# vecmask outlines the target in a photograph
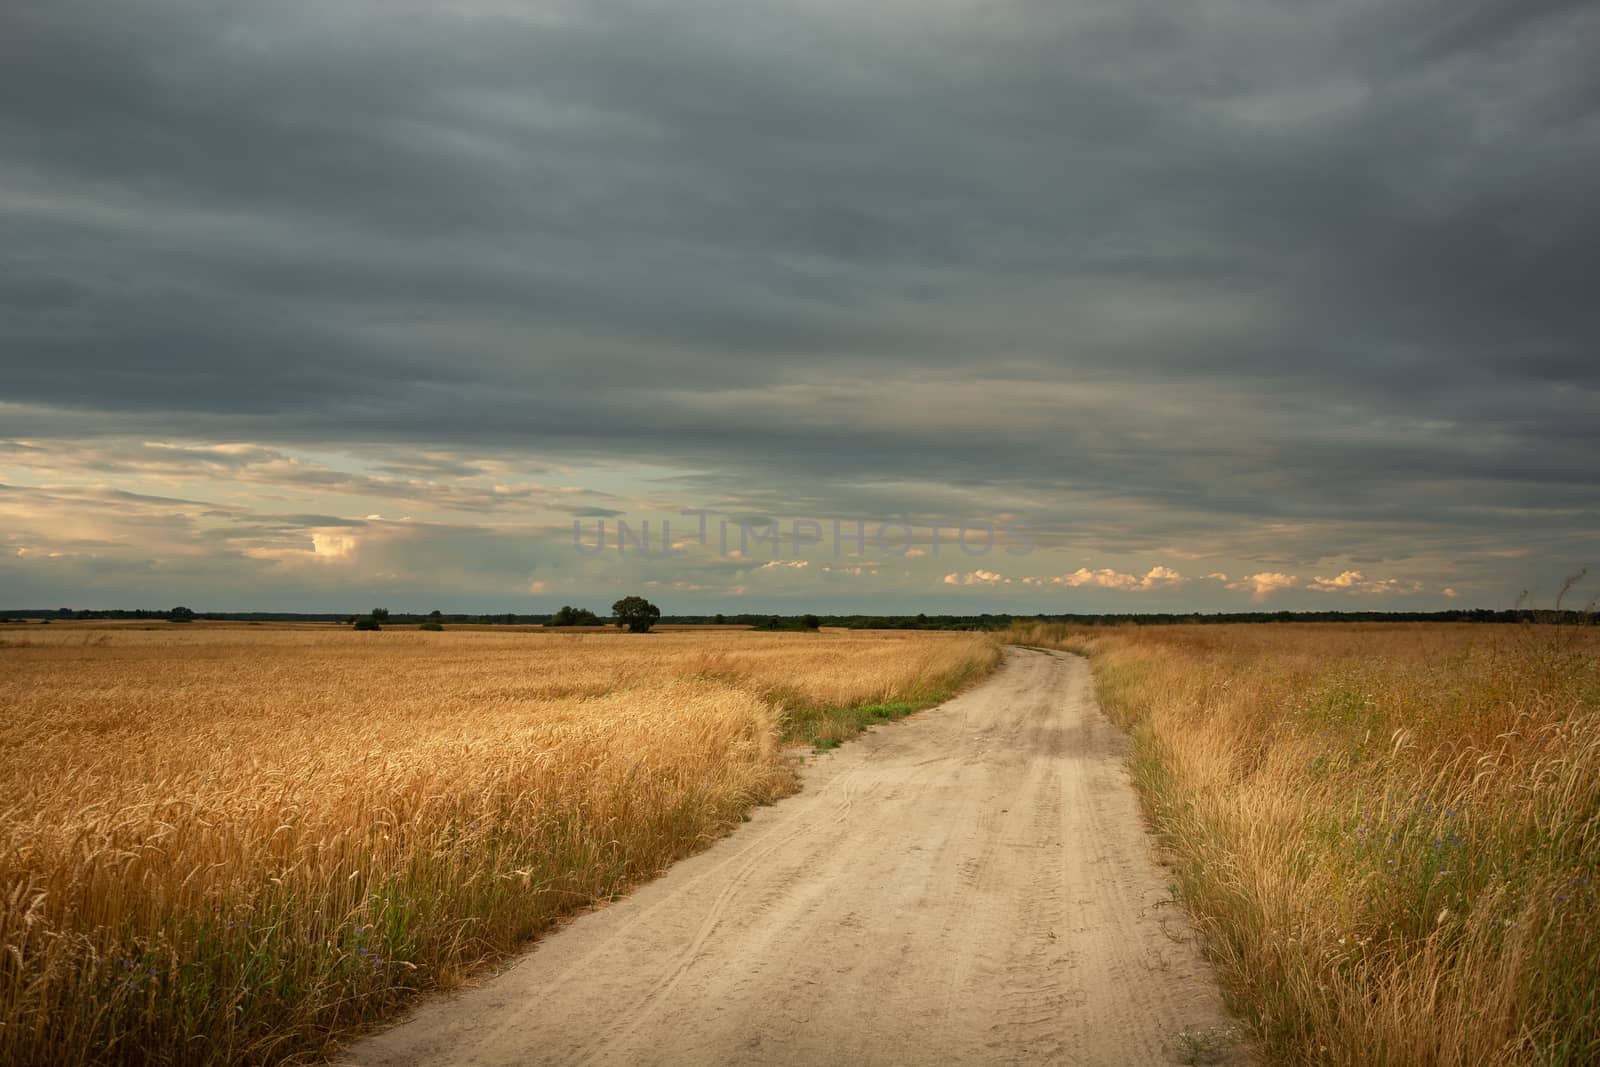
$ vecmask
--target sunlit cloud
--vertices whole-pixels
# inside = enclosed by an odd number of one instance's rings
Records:
[[[824,564],[821,569],[824,573],[835,574],[840,574],[857,577],[872,575],[877,575],[880,571],[881,563],[877,561],[863,561],[858,563],[848,564]]]
[[[317,532],[312,534],[313,552],[317,556],[330,559],[337,559],[349,556],[355,549],[358,543],[355,537],[345,534]]]
[[[1051,577],[1027,579],[1028,584],[1065,586],[1075,588],[1088,586],[1125,591],[1144,591],[1181,586],[1189,580],[1178,571],[1162,565],[1156,565],[1142,575],[1117,571],[1112,568],[1091,569],[1084,567],[1070,573]]]
[[[1163,566],[1155,566],[1143,576],[1140,582],[1140,588],[1145,589],[1168,588],[1178,586],[1185,583],[1189,580],[1176,570]]]
[[[149,485],[292,491],[298,495],[388,501],[446,512],[481,513],[542,510],[589,517],[619,514],[613,493],[532,481],[510,482],[503,479],[509,465],[505,460],[480,460],[436,454],[430,463],[380,463],[391,474],[346,470],[260,443],[237,442],[211,444],[158,441],[57,441],[47,450],[27,442],[11,441],[1,455],[25,460],[33,477],[43,480],[64,480],[70,477],[116,478],[119,482],[136,481]],[[541,466],[530,462],[519,474]]]
[[[1308,588],[1321,592],[1348,590],[1354,589],[1364,584],[1363,574],[1358,571],[1346,571],[1334,577],[1328,578],[1316,576]]]
[[[964,586],[1010,584],[1012,580],[996,572],[979,569],[964,574],[958,573],[948,573],[943,578],[943,584]]]
[[[1355,594],[1382,595],[1386,594],[1409,595],[1422,592],[1424,586],[1419,580],[1394,578],[1369,579],[1361,571],[1348,570],[1332,577],[1315,576],[1305,588],[1318,592],[1341,592]]]
[[[1298,582],[1298,577],[1278,572],[1260,572],[1228,584],[1225,588],[1238,591],[1249,591],[1252,595],[1252,601],[1262,602],[1274,593],[1295,587]]]

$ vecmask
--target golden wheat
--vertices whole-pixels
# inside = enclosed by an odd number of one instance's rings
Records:
[[[1154,824],[1173,850],[1185,898],[1199,920],[1222,977],[1269,1055],[1287,1063],[1426,1065],[1589,1064],[1600,1062],[1600,646],[1592,627],[1361,624],[1126,628],[1084,631],[1042,625],[1015,630],[1011,640],[1088,652],[1093,660],[1103,704],[1134,736],[1134,769]]]
[[[855,729],[861,717],[829,716],[828,709],[930,701],[993,665],[994,648],[974,635],[673,633],[643,636],[206,628],[154,631],[63,628],[6,631],[0,649],[0,966],[0,1063],[267,1062],[323,1050],[334,1036],[375,1018],[417,989],[451,984],[465,967],[526,940],[564,913],[612,895],[727,830],[752,805],[790,789],[793,775],[779,751],[785,730],[821,741]]]

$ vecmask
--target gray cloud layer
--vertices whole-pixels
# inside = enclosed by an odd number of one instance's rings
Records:
[[[1174,4],[1149,0],[1072,3],[569,3],[55,3],[10,4],[0,18],[0,344],[8,434],[43,441],[105,432],[323,447],[403,442],[574,458],[642,457],[700,472],[682,488],[771,504],[896,512],[951,493],[1134,549],[1189,539],[1250,545],[1258,522],[1307,522],[1321,532],[1262,555],[1371,558],[1529,544],[1557,569],[1589,561],[1600,512],[1599,218],[1591,190],[1600,157],[1600,8],[1574,0]]]

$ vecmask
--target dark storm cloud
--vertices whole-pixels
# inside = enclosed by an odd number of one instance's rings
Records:
[[[969,501],[999,496],[1066,522],[1061,500],[1135,499],[1151,509],[1101,527],[1142,543],[1215,533],[1238,517],[1388,524],[1416,540],[1538,527],[1558,545],[1591,544],[1600,491],[1586,458],[1599,451],[1600,221],[1589,186],[1600,167],[1600,14],[1588,3],[1077,4],[408,4],[22,3],[0,15],[0,349],[11,433],[27,438],[160,433],[305,445],[399,442],[652,459],[705,471],[688,488],[718,488],[780,513],[782,500],[865,504],[869,483],[886,511],[935,486]],[[917,411],[906,388],[932,380],[947,392]]]

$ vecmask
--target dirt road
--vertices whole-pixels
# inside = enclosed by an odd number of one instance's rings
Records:
[[[992,680],[945,705],[811,761],[802,794],[757,812],[750,824],[615,905],[584,916],[540,943],[509,971],[466,993],[432,1000],[399,1026],[349,1049],[345,1061],[360,1064],[784,1064],[1051,1063],[1126,1065],[1181,1062],[1180,1031],[1226,1026],[1214,984],[1195,951],[1154,857],[1121,763],[1122,739],[1096,709],[1087,666],[1076,657],[1015,649]]]

